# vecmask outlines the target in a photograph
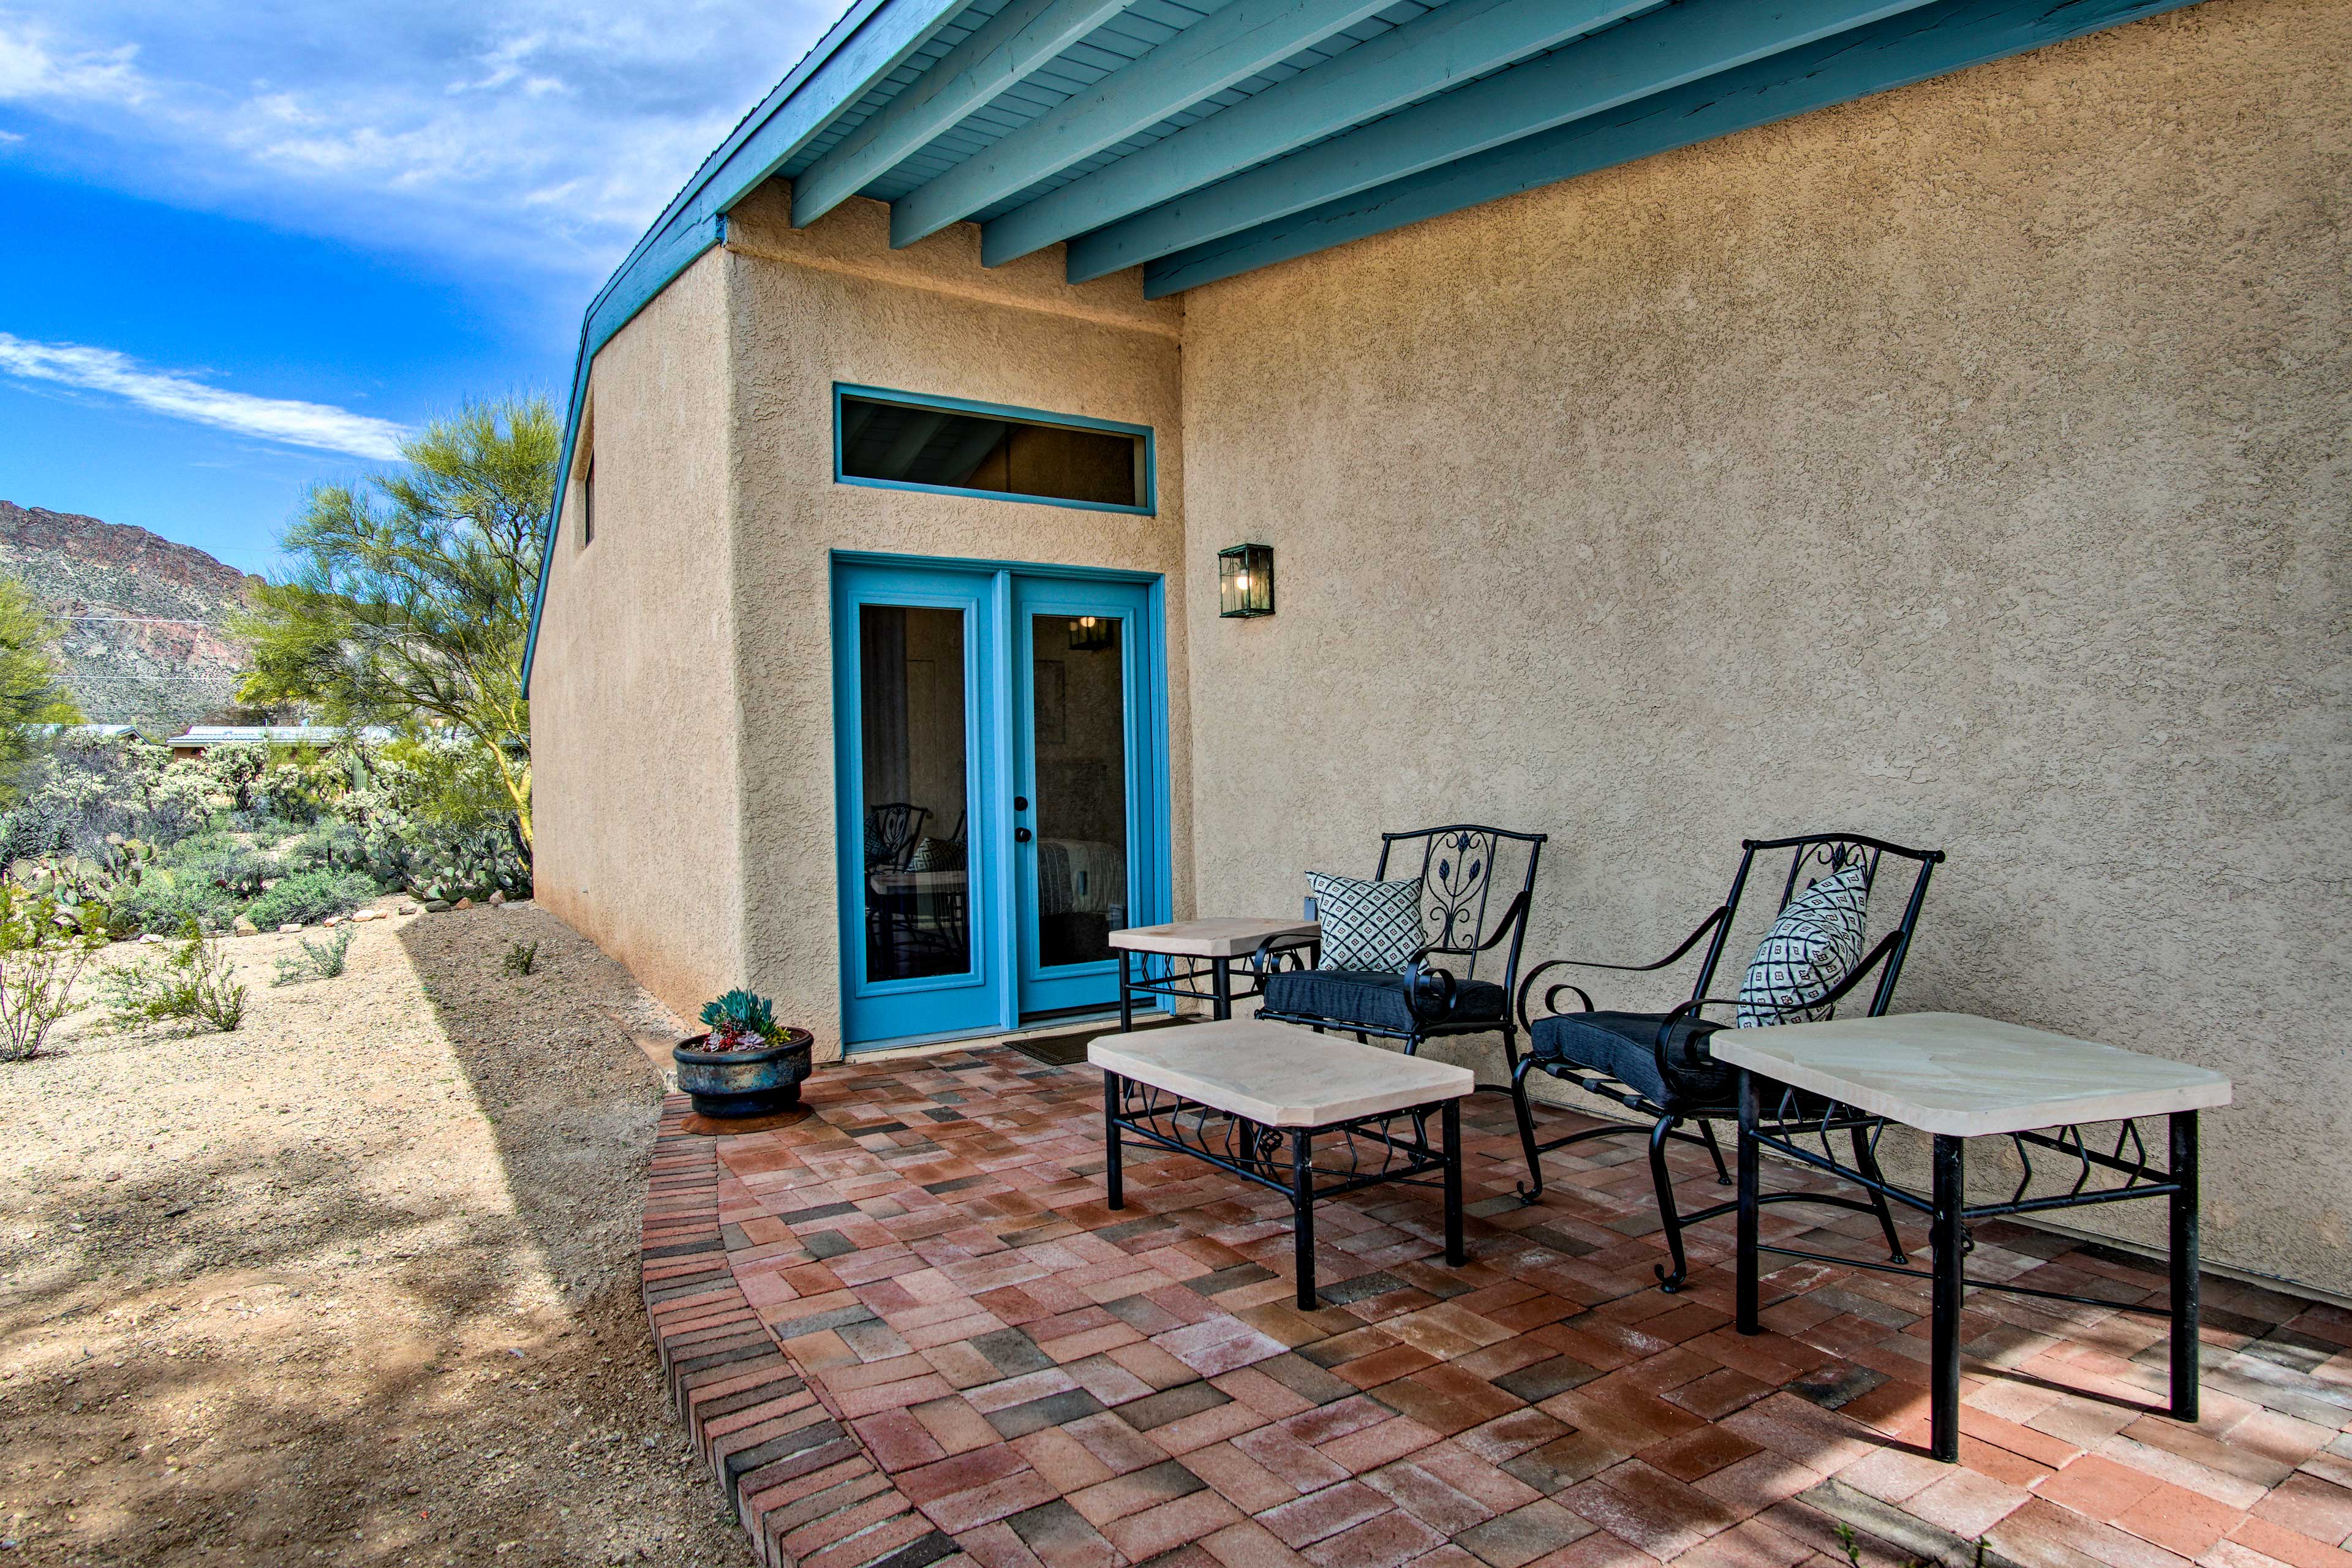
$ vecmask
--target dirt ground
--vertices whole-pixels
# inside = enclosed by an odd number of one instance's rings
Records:
[[[676,1034],[678,1025],[593,946],[528,906],[428,914],[359,926],[344,976],[273,988],[272,966],[299,939],[273,933],[229,944],[253,1005],[237,1034],[113,1036],[78,1019],[52,1058],[0,1067],[0,1568],[14,1563],[748,1563],[751,1556],[666,1405],[635,1288],[642,1179],[662,1086],[632,1031]],[[500,966],[509,943],[537,942],[537,973],[516,978]]]

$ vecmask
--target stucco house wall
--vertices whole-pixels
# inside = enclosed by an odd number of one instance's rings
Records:
[[[1656,958],[1723,895],[1743,837],[1840,826],[1948,849],[1896,1006],[1979,1011],[2210,1065],[2234,1075],[2238,1105],[2206,1120],[2205,1247],[2214,1261],[2352,1292],[2352,949],[2344,937],[2352,859],[2347,808],[2347,225],[2352,205],[2352,8],[2308,0],[2223,0],[1434,221],[1192,291],[1187,298],[1184,431],[1193,689],[1281,693],[1279,721],[1195,727],[1195,879],[1232,910],[1294,908],[1304,868],[1368,871],[1379,829],[1465,818],[1551,833],[1530,954]],[[1269,620],[1216,621],[1213,550],[1244,536],[1275,545],[1281,602]],[[2160,1225],[2160,1205],[2105,1211]],[[1679,999],[1629,986],[1618,1004]]]
[[[744,722],[734,679],[733,509],[728,458],[734,430],[725,257],[713,252],[685,271],[599,353],[548,578],[532,689],[536,899],[625,963],[646,988],[690,1018],[701,1001],[738,982],[743,952],[740,755]],[[582,508],[589,450],[595,452],[595,540],[583,543]]]
[[[805,230],[791,229],[783,191],[773,185],[730,216],[727,248],[735,431],[729,477],[736,519],[732,595],[737,680],[746,720],[740,739],[745,981],[818,1031],[820,1055],[837,1053],[840,1018],[830,574],[834,550],[1105,567],[1161,574],[1167,579],[1175,907],[1190,907],[1189,743],[1178,304],[1145,302],[1134,272],[1075,288],[1066,285],[1060,247],[995,271],[979,266],[976,230],[962,225],[898,252],[887,247],[887,208],[856,199]],[[1037,503],[843,486],[833,481],[831,393],[836,382],[945,395],[1150,426],[1157,434],[1157,515],[1099,512]]]

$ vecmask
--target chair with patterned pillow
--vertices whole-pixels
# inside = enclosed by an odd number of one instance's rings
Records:
[[[1500,1033],[1513,1087],[1519,1063],[1510,1005],[1544,835],[1468,825],[1452,826],[1382,835],[1381,851],[1370,881],[1310,871],[1311,916],[1320,922],[1319,962],[1308,969],[1299,949],[1280,947],[1281,938],[1269,938],[1252,961],[1264,999],[1257,1017],[1401,1042],[1407,1055],[1431,1038]],[[1480,1087],[1513,1095],[1532,1178],[1536,1142],[1521,1089],[1502,1085]],[[1429,962],[1441,957],[1464,960],[1460,975]],[[1391,864],[1411,873],[1390,881]],[[1494,894],[1512,889],[1498,910]]]
[[[1542,1195],[1541,1154],[1591,1140],[1638,1132],[1647,1135],[1653,1184],[1672,1263],[1655,1269],[1665,1291],[1676,1291],[1687,1274],[1683,1229],[1738,1207],[1729,1201],[1685,1215],[1678,1212],[1664,1156],[1668,1142],[1697,1142],[1710,1151],[1719,1183],[1730,1184],[1712,1122],[1738,1117],[1737,1072],[1712,1060],[1706,1039],[1725,1025],[1704,1016],[1707,1007],[1731,1007],[1736,1027],[1823,1020],[1875,970],[1866,1016],[1885,1014],[1908,952],[1932,870],[1946,856],[1852,834],[1824,834],[1743,844],[1743,855],[1727,898],[1666,957],[1644,965],[1552,959],[1531,971],[1517,993],[1516,1011],[1529,1047],[1514,1069],[1514,1087],[1523,1117],[1527,1114],[1526,1076],[1535,1069],[1628,1107],[1643,1121],[1585,1129],[1532,1148],[1534,1184],[1520,1191],[1530,1205]],[[1706,942],[1690,999],[1664,1013],[1601,1010],[1581,986],[1559,980],[1541,991],[1546,1016],[1530,1018],[1528,1006],[1547,972],[1570,966],[1636,973],[1662,971],[1678,962]],[[1706,994],[1762,855],[1776,868],[1783,852],[1790,858],[1772,918],[1735,999]],[[1866,953],[1869,900],[1888,860],[1911,863],[1910,882],[1899,919]],[[1808,1202],[1861,1210],[1877,1217],[1895,1263],[1906,1261],[1885,1201],[1795,1192],[1765,1195],[1764,1202]],[[1822,1128],[1849,1134],[1858,1167],[1874,1181],[1880,1179],[1873,1148],[1881,1122],[1849,1115]],[[1831,1108],[1802,1096],[1810,1112],[1826,1117]],[[1573,993],[1580,1009],[1559,1010],[1564,993]]]

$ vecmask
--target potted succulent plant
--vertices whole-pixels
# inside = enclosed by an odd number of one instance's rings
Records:
[[[679,1089],[691,1095],[696,1112],[713,1119],[756,1117],[784,1110],[799,1102],[801,1083],[812,1070],[813,1037],[807,1030],[776,1026],[769,1000],[738,988],[706,1005],[699,1017],[709,1031],[683,1040],[673,1050]]]

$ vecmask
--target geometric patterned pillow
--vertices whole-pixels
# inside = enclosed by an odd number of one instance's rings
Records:
[[[1859,860],[1835,874],[1820,879],[1787,905],[1762,941],[1740,986],[1736,1022],[1742,1028],[1815,1021],[1828,1017],[1835,1008],[1818,1005],[1862,962],[1869,879],[1865,863]]]
[[[918,839],[908,859],[906,869],[910,872],[936,872],[959,868],[961,861],[958,847],[947,840],[927,836]]]
[[[1321,931],[1321,969],[1402,973],[1421,942],[1421,880],[1375,881],[1310,872],[1306,876],[1316,902]]]

